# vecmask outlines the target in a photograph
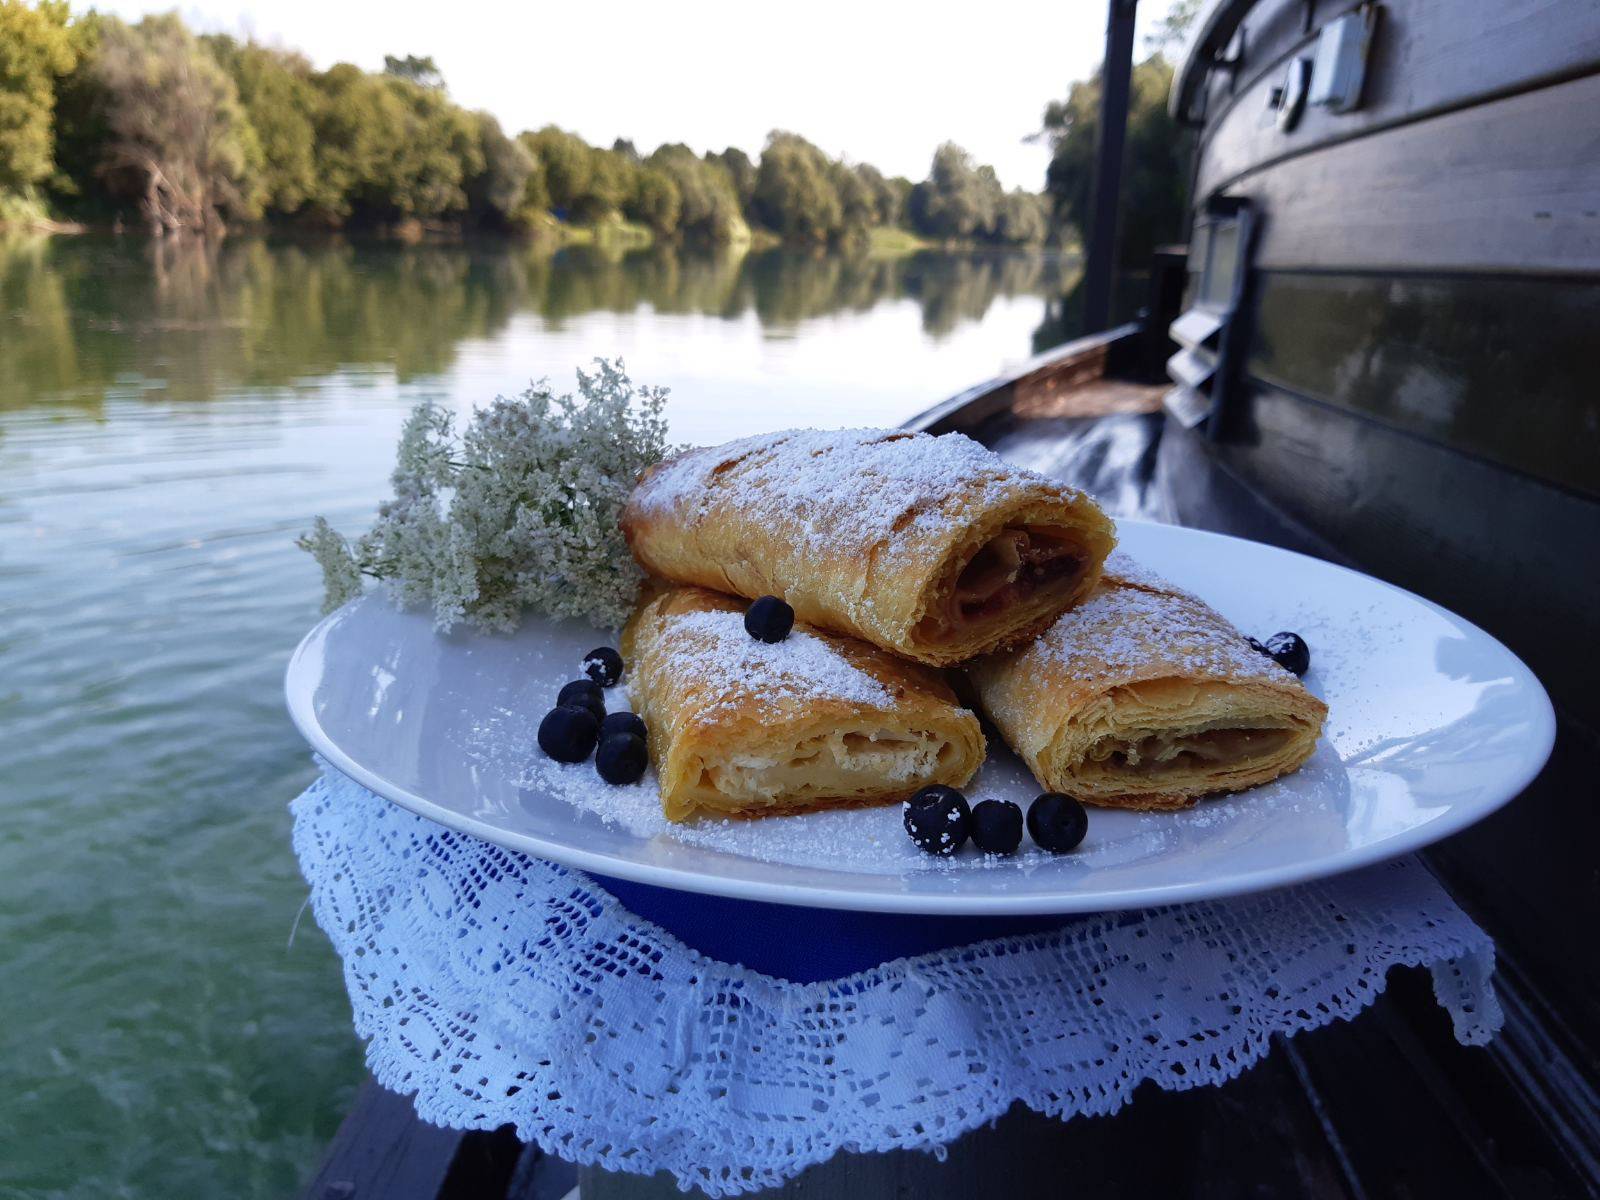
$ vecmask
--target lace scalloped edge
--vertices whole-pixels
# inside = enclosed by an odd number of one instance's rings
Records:
[[[463,1130],[514,1126],[520,1137],[569,1162],[634,1173],[670,1172],[681,1186],[723,1197],[776,1186],[839,1152],[918,1149],[938,1154],[959,1135],[995,1120],[1017,1102],[1059,1119],[1114,1113],[1145,1080],[1172,1091],[1226,1082],[1262,1059],[1271,1041],[1356,1016],[1382,992],[1393,966],[1426,966],[1463,1045],[1490,1041],[1503,1019],[1493,989],[1494,945],[1414,857],[1277,893],[1073,921],[1059,929],[901,959],[837,980],[800,985],[707,958],[629,911],[584,875],[455,833],[391,805],[323,765],[325,775],[293,803],[294,841],[316,916],[340,956],[369,1071],[382,1086],[411,1097],[420,1119]]]

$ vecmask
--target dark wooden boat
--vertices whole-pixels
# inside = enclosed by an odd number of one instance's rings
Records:
[[[1434,870],[1497,941],[1506,1030],[1487,1050],[1457,1046],[1422,977],[1403,971],[1362,1019],[1295,1038],[1230,1086],[1176,1094],[1147,1089],[1118,1117],[1060,1124],[1019,1112],[957,1144],[941,1177],[916,1156],[847,1157],[806,1172],[784,1195],[961,1195],[1450,1197],[1600,1196],[1600,790],[1600,691],[1589,680],[1600,664],[1600,259],[1600,8],[1589,0],[1213,0],[1202,16],[1174,87],[1173,111],[1197,127],[1192,223],[1181,290],[1157,273],[1145,320],[1073,342],[929,410],[918,427],[966,432],[1011,457],[1089,488],[1115,509],[1251,537],[1348,563],[1436,600],[1494,632],[1541,674],[1559,710],[1555,756],[1527,793],[1501,813],[1427,853]],[[460,1135],[417,1124],[406,1101],[368,1085],[308,1196],[566,1196],[577,1173],[500,1133]],[[660,1184],[585,1172],[586,1197],[668,1195]],[[1113,0],[1113,19],[1131,41],[1131,2]]]

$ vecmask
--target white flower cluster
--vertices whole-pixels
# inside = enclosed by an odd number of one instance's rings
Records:
[[[404,427],[392,480],[396,495],[380,506],[376,524],[352,546],[321,518],[296,544],[312,553],[324,570],[326,612],[361,593],[363,575],[385,580],[395,601],[406,606],[431,605],[438,629],[447,630],[462,620],[488,630],[510,632],[526,606],[550,616],[581,616],[602,627],[621,625],[635,602],[642,576],[618,527],[622,508],[640,473],[665,454],[664,389],[633,385],[622,365],[601,359],[592,375],[578,370],[578,395],[555,396],[544,381],[514,399],[500,398],[473,414],[458,440],[453,415],[430,402],[417,407]]]

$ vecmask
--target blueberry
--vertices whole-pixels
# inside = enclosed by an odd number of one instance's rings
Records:
[[[758,598],[748,607],[744,620],[745,628],[751,637],[766,643],[776,643],[785,639],[791,631],[795,617],[792,607],[778,597],[768,595]]]
[[[1014,802],[990,799],[976,804],[971,811],[971,837],[978,850],[993,854],[1010,854],[1015,852],[1021,843],[1024,822],[1022,810]]]
[[[1310,660],[1310,653],[1308,645],[1298,634],[1291,632],[1278,632],[1267,640],[1265,650],[1280,666],[1298,676],[1303,676],[1309,668]]]
[[[625,731],[610,733],[601,740],[596,755],[596,768],[601,777],[607,782],[614,785],[631,784],[640,779],[649,763],[645,739],[634,733]]]
[[[588,709],[580,706],[557,706],[545,716],[540,725],[537,737],[539,747],[551,758],[561,762],[574,763],[584,761],[594,749],[598,734],[599,722]]]
[[[1270,652],[1264,644],[1254,637],[1247,637],[1246,640],[1251,649],[1265,656],[1271,657]]]
[[[1077,847],[1083,840],[1087,831],[1087,815],[1082,805],[1072,797],[1056,793],[1043,793],[1031,803],[1027,816],[1027,828],[1035,843],[1051,853],[1066,853]]]
[[[574,706],[586,709],[592,713],[597,723],[604,719],[606,712],[605,705],[599,685],[589,678],[570,682],[561,688],[556,701],[557,706]]]
[[[611,687],[620,679],[624,666],[622,658],[618,651],[610,647],[601,646],[592,650],[583,658],[583,672],[594,682],[603,687]]]
[[[603,739],[614,733],[630,733],[642,739],[647,739],[647,729],[641,718],[634,713],[626,711],[619,711],[607,714],[602,720],[599,729],[600,737]]]
[[[918,791],[904,806],[903,820],[906,830],[918,847],[931,854],[949,856],[957,852],[967,840],[971,815],[965,797],[956,789],[942,785],[934,785]]]

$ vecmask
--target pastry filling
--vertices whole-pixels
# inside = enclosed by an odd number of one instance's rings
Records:
[[[931,732],[854,730],[833,729],[807,738],[781,757],[733,753],[723,762],[702,767],[699,784],[736,801],[766,803],[787,802],[807,797],[846,798],[860,794],[863,799],[906,790],[932,779],[955,750],[949,741]]]
[[[1106,738],[1092,745],[1086,758],[1112,772],[1142,776],[1158,776],[1165,773],[1232,767],[1273,754],[1287,745],[1295,733],[1288,728],[1217,727],[1199,730],[1170,730],[1156,731],[1134,738]]]
[[[975,624],[987,623],[1042,592],[1068,591],[1082,570],[1084,558],[1080,547],[1050,531],[1025,526],[1005,528],[983,545],[961,570],[952,589],[943,614],[929,617],[947,637]]]

